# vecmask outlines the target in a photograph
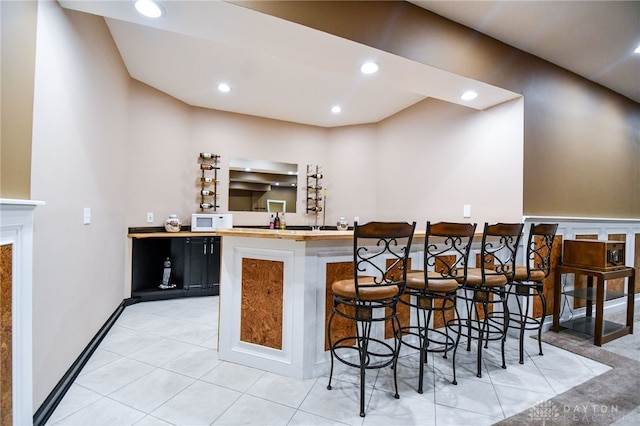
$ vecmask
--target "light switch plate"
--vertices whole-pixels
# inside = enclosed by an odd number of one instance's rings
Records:
[[[463,209],[463,217],[466,218],[470,218],[471,216],[471,205],[469,204],[464,204]]]
[[[87,225],[91,223],[91,209],[89,208],[84,208],[83,211],[83,224]]]
[[[147,223],[153,223],[154,219],[154,214],[150,212],[151,213],[147,213]]]

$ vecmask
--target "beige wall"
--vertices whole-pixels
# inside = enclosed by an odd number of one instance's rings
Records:
[[[0,1],[1,56],[0,61],[1,66],[0,73],[1,78],[0,91],[1,95],[0,120],[0,198],[30,199],[32,118],[33,110],[33,86],[35,62],[37,3],[30,1]]]
[[[321,164],[324,173],[323,186],[328,189],[325,217],[327,225],[333,225],[341,215],[351,222],[356,215],[363,220],[416,220],[422,230],[426,219],[462,220],[463,204],[471,204],[473,221],[519,221],[522,217],[522,100],[515,100],[482,112],[432,99],[419,103],[379,123],[328,129],[211,110],[189,107],[147,86],[135,82],[129,110],[130,141],[128,145],[127,227],[147,226],[146,214],[153,211],[157,227],[171,214],[177,214],[187,225],[191,214],[198,211],[200,171],[198,165],[198,152],[214,152],[221,155],[219,185],[221,212],[228,210],[228,158],[237,157],[298,163],[300,181],[296,214],[287,214],[287,225],[313,225],[316,217],[306,214],[305,164]],[[270,215],[262,212],[234,212],[234,225],[267,225]],[[486,190],[480,190],[470,179],[485,181]]]
[[[128,76],[103,19],[95,16],[63,12],[56,2],[39,2],[35,82],[32,181],[31,193],[34,198],[47,202],[35,212],[33,291],[33,346],[34,412],[123,299],[124,258],[126,237],[126,220],[127,140]],[[83,226],[83,207],[92,208],[92,224]]]
[[[381,123],[381,135],[378,148],[378,182],[376,190],[378,209],[383,219],[394,219],[410,216],[420,224],[418,229],[424,229],[424,220],[473,221],[480,225],[484,222],[519,222],[522,218],[523,99],[519,99],[482,111],[478,111],[432,99],[427,100]],[[471,218],[465,220],[463,213],[463,204],[471,204]]]
[[[563,216],[640,218],[640,105],[563,69],[407,2],[393,1],[360,2],[356,1],[327,2],[323,1],[290,2],[286,1],[243,1],[236,3],[442,69],[492,84],[524,95],[524,214],[529,215],[559,215]]]

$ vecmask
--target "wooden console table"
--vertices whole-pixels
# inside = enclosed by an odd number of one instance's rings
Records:
[[[635,269],[630,267],[616,270],[604,271],[559,265],[555,269],[554,305],[552,330],[558,332],[563,329],[569,328],[594,336],[594,344],[598,346],[622,336],[633,333],[635,285]],[[580,318],[560,323],[560,309],[562,302],[562,295],[586,300],[586,314],[584,318]],[[626,325],[604,320],[604,302],[609,300],[627,296]],[[563,291],[561,280],[562,274],[587,275],[587,289]],[[627,281],[627,293],[619,292],[606,289],[606,281],[625,277]],[[595,319],[593,315],[593,305],[595,301]],[[594,288],[594,278],[597,280]]]

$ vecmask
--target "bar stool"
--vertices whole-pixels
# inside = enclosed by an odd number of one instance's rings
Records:
[[[447,358],[447,352],[454,348],[456,341],[447,328],[447,313],[452,313],[457,317],[456,293],[467,278],[468,258],[477,224],[453,223],[443,222],[432,224],[427,221],[424,249],[424,267],[422,271],[408,271],[407,276],[407,287],[405,293],[412,297],[399,300],[415,309],[417,325],[402,327],[403,344],[420,351],[418,393],[423,393],[423,381],[424,367],[427,352],[443,353],[443,358]],[[441,313],[444,331],[436,327],[436,318],[434,314]],[[418,345],[410,343],[405,336],[417,336]],[[455,373],[455,361],[453,367],[453,384],[457,384]]]
[[[327,326],[327,333],[331,356],[331,368],[327,389],[331,390],[331,384],[334,367],[334,359],[360,370],[360,416],[365,417],[364,399],[365,385],[365,375],[367,370],[392,366],[394,372],[395,398],[399,398],[396,373],[397,360],[400,347],[399,324],[396,312],[397,302],[405,289],[408,258],[416,223],[411,224],[400,222],[372,222],[359,226],[357,221],[354,225],[353,252],[354,278],[339,280],[332,284],[333,298],[333,307]],[[356,334],[339,338],[334,341],[331,334],[332,322],[337,315],[355,322]],[[394,338],[392,343],[385,342],[381,333],[372,332],[373,325],[377,323],[384,325],[389,319],[392,323]]]
[[[559,224],[535,224],[531,223],[527,244],[526,265],[516,267],[513,281],[508,284],[507,299],[515,298],[518,312],[510,312],[509,319],[509,328],[519,329],[519,363],[524,364],[524,338],[525,330],[538,330],[539,355],[543,355],[541,335],[547,308],[546,299],[543,291],[544,281],[550,273],[550,265],[554,239]],[[540,300],[542,311],[541,318],[535,318],[533,312],[529,311],[537,296]]]
[[[481,265],[467,269],[467,279],[463,288],[463,292],[458,297],[466,302],[467,317],[448,322],[449,327],[456,330],[457,336],[453,354],[455,365],[455,357],[457,352],[459,339],[464,331],[467,337],[467,351],[471,351],[471,340],[478,340],[477,359],[477,377],[481,377],[482,349],[487,347],[489,341],[501,340],[502,368],[506,368],[504,348],[507,334],[509,318],[505,287],[513,278],[516,265],[517,252],[523,227],[522,223],[499,223],[491,225],[485,222],[479,261]],[[502,311],[496,310],[501,305]]]

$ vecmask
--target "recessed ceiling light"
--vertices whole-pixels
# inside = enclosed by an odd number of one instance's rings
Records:
[[[162,9],[159,4],[152,0],[137,0],[135,5],[136,10],[141,14],[147,17],[154,18],[159,18],[162,14]]]
[[[361,65],[360,69],[363,74],[372,74],[378,71],[379,67],[377,63],[370,61]]]
[[[224,83],[220,83],[218,86],[218,90],[221,92],[226,93],[230,91],[230,87],[228,84]]]
[[[640,45],[638,45],[634,51],[634,53],[640,53]]]
[[[462,100],[469,101],[475,99],[478,95],[476,92],[472,91],[468,91],[464,93],[463,93],[461,97]]]
[[[341,107],[339,106],[334,106],[331,108],[331,112],[335,114],[337,114],[341,112]]]

